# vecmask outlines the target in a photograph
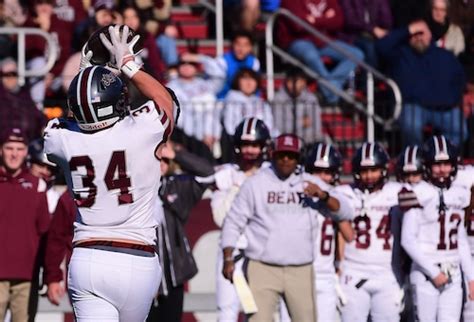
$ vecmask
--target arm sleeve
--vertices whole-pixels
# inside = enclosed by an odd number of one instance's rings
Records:
[[[212,175],[214,172],[214,168],[212,164],[206,159],[198,156],[197,155],[185,150],[176,151],[175,160],[185,171],[197,176],[206,177]]]
[[[467,235],[463,221],[458,227],[458,244],[459,254],[461,262],[461,267],[464,274],[465,274],[468,281],[474,281],[474,268],[472,264],[470,249]]]
[[[218,227],[222,227],[225,217],[230,209],[233,201],[239,191],[239,186],[233,186],[229,189],[224,191],[216,190],[213,194],[211,200],[211,208],[214,221]]]
[[[418,243],[417,238],[419,230],[419,217],[422,216],[421,210],[417,208],[414,208],[407,211],[403,216],[402,227],[401,240],[401,244],[412,260],[419,266],[420,266],[424,273],[432,279],[434,278],[441,272],[439,268],[437,268],[430,258],[424,255],[420,249]]]
[[[45,283],[48,284],[54,282],[60,282],[63,278],[63,273],[60,266],[66,254],[67,248],[71,242],[73,237],[73,226],[68,217],[73,217],[73,214],[70,214],[68,208],[64,206],[64,202],[60,199],[58,206],[55,211],[48,234],[46,246],[45,260],[44,277]]]
[[[333,214],[336,218],[337,221],[343,221],[345,220],[350,221],[353,219],[355,211],[353,207],[351,205],[348,199],[341,193],[334,189],[329,191],[330,195],[338,200],[340,204],[340,207],[338,211],[333,213]]]
[[[62,142],[60,136],[59,130],[61,125],[59,119],[54,119],[49,121],[44,131],[44,151],[49,159],[51,155],[54,159],[56,158],[63,159],[64,157],[62,150]]]
[[[397,59],[399,55],[400,47],[401,46],[408,41],[409,36],[409,32],[408,27],[392,30],[389,34],[376,42],[376,48],[378,53],[386,59],[393,60]]]
[[[246,181],[241,188],[233,202],[231,208],[224,221],[222,232],[221,244],[222,248],[231,247],[235,248],[238,239],[243,232],[249,220],[254,215],[254,193],[252,189],[251,181]]]
[[[39,235],[45,234],[48,230],[50,223],[50,218],[51,216],[49,212],[48,203],[45,189],[47,184],[42,180],[40,180],[38,186],[39,197],[39,201],[37,211],[37,231]]]
[[[220,91],[224,85],[226,79],[227,71],[227,66],[223,57],[214,58],[204,55],[199,55],[199,59],[203,67],[204,71],[210,78],[210,82],[212,83],[212,87],[215,93]]]

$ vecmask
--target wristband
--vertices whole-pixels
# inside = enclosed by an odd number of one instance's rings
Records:
[[[134,60],[130,60],[121,67],[121,71],[130,79],[139,71],[141,66],[133,61]]]

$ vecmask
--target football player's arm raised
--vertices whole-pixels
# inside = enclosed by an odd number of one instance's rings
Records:
[[[140,37],[136,36],[130,41],[128,41],[129,28],[125,25],[120,33],[120,25],[109,27],[110,40],[103,34],[99,35],[103,44],[109,51],[111,55],[111,63],[117,67],[120,71],[130,79],[143,95],[154,101],[157,106],[164,110],[170,122],[171,129],[173,128],[175,121],[173,98],[170,92],[158,81],[150,75],[140,69],[141,66],[134,61],[133,47]]]

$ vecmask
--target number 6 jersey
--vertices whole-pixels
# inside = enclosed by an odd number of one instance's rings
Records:
[[[169,120],[164,112],[158,110],[153,102],[149,101],[109,128],[97,132],[87,133],[80,131],[75,121],[54,119],[49,122],[45,132],[45,153],[59,164],[64,170],[68,184],[78,207],[78,214],[75,224],[74,242],[90,238],[111,239],[126,239],[139,241],[149,244],[155,244],[155,230],[157,223],[154,213],[154,207],[160,183],[160,164],[155,155],[156,149],[165,139],[169,133]]]

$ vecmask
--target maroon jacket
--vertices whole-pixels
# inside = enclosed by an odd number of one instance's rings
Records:
[[[300,18],[310,24],[320,32],[332,38],[336,36],[342,31],[344,23],[344,16],[338,0],[281,0],[281,8],[287,9]],[[293,41],[301,39],[309,40],[313,42],[319,47],[323,45],[321,41],[311,35],[304,29],[298,25],[283,17],[280,17],[277,22],[277,41],[280,46],[287,49]],[[331,19],[324,16],[331,8],[336,13]],[[314,18],[314,22],[308,19],[309,15]]]
[[[25,168],[18,176],[14,177],[0,169],[0,280],[9,280],[13,279],[26,280],[31,280],[33,273],[35,261],[38,251],[40,238],[48,229],[50,218],[46,196],[46,184],[41,180],[29,173],[28,169]]]
[[[63,280],[63,273],[60,266],[65,256],[68,264],[72,252],[73,226],[75,220],[77,209],[75,204],[68,191],[65,191],[61,196],[54,212],[47,238],[44,266],[44,280],[45,284],[49,284],[53,282],[58,282]]]

